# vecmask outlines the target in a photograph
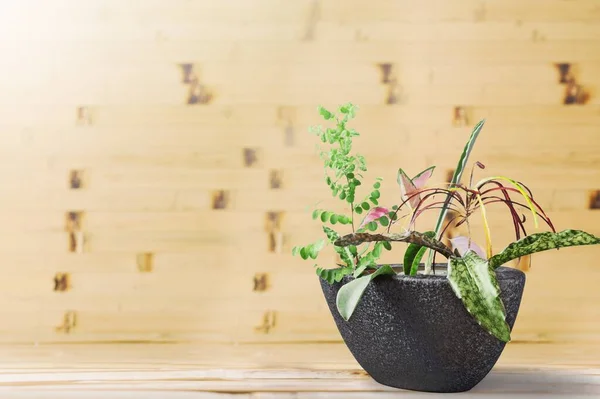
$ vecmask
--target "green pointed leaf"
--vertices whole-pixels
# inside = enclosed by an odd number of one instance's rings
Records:
[[[474,128],[464,148],[456,168],[449,186],[451,188],[460,182],[463,173],[468,161],[469,156],[473,149],[477,138],[481,131],[486,119],[482,119]],[[437,220],[435,228],[436,238],[440,238],[441,231],[450,203],[451,197],[448,197],[443,205]],[[426,272],[427,274],[432,266],[434,252],[431,251],[425,266]]]
[[[343,318],[347,321],[349,320],[365,291],[370,281],[381,275],[394,275],[397,273],[388,265],[384,265],[376,270],[375,272],[369,275],[363,276],[349,282],[339,289],[337,296],[336,303],[338,311]]]
[[[372,280],[381,275],[395,275],[397,274],[392,268],[390,265],[384,265],[376,270],[372,275],[371,273],[371,280]]]
[[[457,297],[461,299],[463,304],[467,310],[483,328],[503,342],[510,342],[510,329],[505,320],[505,309],[500,296],[500,291],[494,271],[487,262],[472,251],[468,251],[462,258],[454,257],[449,259],[447,277],[452,288]]]
[[[405,253],[403,266],[405,275],[410,275],[412,276],[417,274],[418,268],[423,256],[427,250],[427,247],[423,247],[416,244],[409,244]],[[423,234],[431,238],[435,237],[435,232],[429,231]]]
[[[489,260],[489,264],[494,269],[514,259],[534,253],[556,248],[576,246],[600,244],[600,238],[580,230],[564,230],[557,233],[550,232],[538,233],[530,235],[509,245],[501,252],[493,256]]]
[[[342,286],[338,292],[336,300],[336,304],[338,311],[344,320],[348,321],[353,313],[370,281],[371,281],[371,276],[367,275],[353,280]]]

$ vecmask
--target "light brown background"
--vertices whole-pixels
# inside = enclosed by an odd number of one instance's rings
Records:
[[[479,1],[237,0],[201,1],[34,0],[1,2],[0,9],[0,270],[0,341],[11,343],[70,341],[321,342],[341,340],[323,300],[311,263],[290,257],[291,246],[316,240],[320,226],[310,220],[310,208],[328,195],[308,125],[320,123],[316,105],[335,106],[350,100],[360,107],[354,127],[362,134],[355,148],[367,157],[371,177],[384,176],[382,203],[398,201],[395,173],[400,166],[414,173],[431,164],[437,165],[436,182],[442,182],[453,167],[472,126],[483,117],[488,119],[472,159],[487,164],[486,174],[502,173],[528,183],[559,229],[578,228],[600,235],[600,210],[589,209],[600,187],[600,5],[594,0]],[[579,342],[585,345],[600,339],[599,249],[587,247],[535,255],[521,311],[513,336],[514,341]],[[567,86],[561,82],[557,63],[571,63],[571,75],[587,98],[587,104],[563,105]],[[499,251],[511,238],[505,212],[492,210],[494,248]],[[200,103],[187,104],[194,83],[185,83],[182,64],[191,64]],[[465,107],[467,127],[454,125],[455,107]],[[68,187],[71,171],[79,171],[83,185],[78,190]],[[79,212],[79,227],[67,221],[69,212]],[[222,190],[224,209],[212,209]],[[324,256],[320,266],[333,267],[333,258]],[[385,260],[400,262],[398,251]],[[75,238],[75,252],[70,252],[70,239]]]

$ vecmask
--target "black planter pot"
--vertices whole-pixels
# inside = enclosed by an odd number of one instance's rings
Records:
[[[347,276],[342,282],[331,285],[320,278],[322,289],[336,324],[347,346],[361,367],[375,380],[383,385],[410,390],[445,393],[466,391],[472,389],[491,371],[506,345],[488,333],[473,319],[453,292],[445,276],[445,267],[436,266],[436,275],[400,276],[379,276],[370,283],[349,321],[345,321],[339,314],[336,307],[336,295],[342,285],[353,279]],[[512,330],[519,308],[525,283],[525,273],[515,269],[500,266],[496,271],[507,316],[507,322]]]

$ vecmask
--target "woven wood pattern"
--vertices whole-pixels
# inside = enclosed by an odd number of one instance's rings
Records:
[[[306,209],[329,196],[308,126],[320,123],[316,105],[333,106],[352,100],[360,107],[354,126],[362,135],[356,145],[369,161],[367,178],[384,177],[382,203],[396,201],[395,172],[399,166],[415,172],[431,164],[437,165],[436,182],[442,182],[454,166],[472,125],[484,117],[487,122],[472,158],[486,164],[486,174],[502,173],[527,183],[559,228],[579,228],[600,236],[600,133],[600,8],[595,0],[501,0],[407,1],[305,0],[286,2],[275,0],[155,0],[138,2],[131,0],[33,0],[0,4],[0,150],[1,154],[0,243],[2,342],[109,341],[309,342],[340,341],[310,263],[290,257],[291,246],[312,242],[320,230]],[[600,337],[598,248],[580,248],[535,255],[513,338],[518,341],[595,341]],[[506,212],[490,209],[496,251],[512,238]],[[399,262],[399,250],[386,255],[384,261]],[[323,257],[321,266],[332,267],[334,257]]]

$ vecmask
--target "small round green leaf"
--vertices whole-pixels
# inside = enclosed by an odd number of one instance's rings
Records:
[[[379,189],[381,185],[379,184],[381,183],[377,182],[372,186],[376,189]]]
[[[391,243],[387,241],[383,241],[383,245],[386,250],[390,251],[392,248],[392,247]]]
[[[377,224],[375,222],[371,222],[367,224],[367,228],[371,231],[373,231],[377,230]]]
[[[338,215],[334,214],[333,213],[330,217],[330,223],[332,224],[336,224],[338,221]]]
[[[361,207],[360,206],[356,206],[355,208],[355,212],[358,214],[362,214],[363,211]]]
[[[380,198],[380,192],[377,190],[376,190],[371,193],[371,197],[376,199]]]
[[[308,252],[305,247],[302,247],[299,252],[302,259],[305,260],[308,258]]]
[[[366,202],[363,202],[361,205],[361,206],[364,210],[368,210],[370,209],[370,205]]]
[[[329,219],[331,212],[325,211],[322,214],[321,212],[320,218],[322,222],[326,222]]]
[[[389,219],[385,216],[383,216],[378,219],[378,220],[381,225],[385,227],[389,225]]]

